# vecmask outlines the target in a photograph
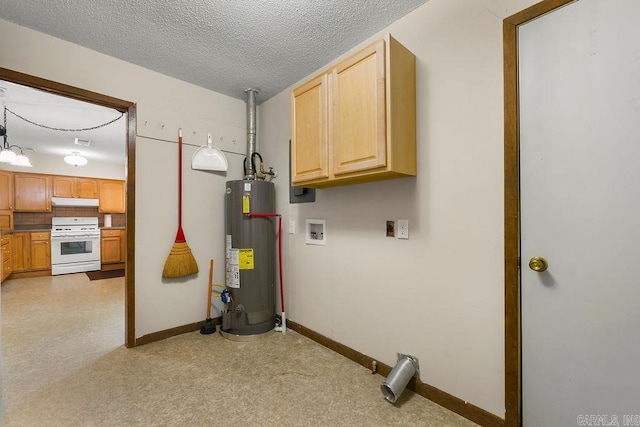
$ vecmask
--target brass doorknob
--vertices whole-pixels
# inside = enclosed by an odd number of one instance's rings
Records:
[[[530,259],[529,264],[530,269],[537,272],[542,272],[548,269],[548,264],[547,260],[542,257],[534,257]]]

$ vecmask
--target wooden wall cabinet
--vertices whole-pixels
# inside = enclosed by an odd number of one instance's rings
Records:
[[[0,282],[4,281],[12,272],[12,234],[7,234],[0,237],[0,250],[2,254],[2,262],[1,269]]]
[[[0,171],[0,210],[13,210],[14,206],[13,173],[6,171]]]
[[[125,181],[115,180],[99,180],[99,212],[104,213],[125,213]]]
[[[14,211],[37,212],[51,212],[51,197],[52,177],[49,175],[31,174],[15,173],[14,178],[15,202]]]
[[[126,231],[118,229],[103,229],[101,232],[101,264],[124,263],[126,260]]]
[[[53,197],[78,198],[87,198],[98,199],[98,180],[90,178],[65,176],[59,176],[57,175],[52,177],[52,189]]]
[[[13,172],[0,171],[0,230],[9,230],[13,229],[14,191],[13,186],[14,182]]]
[[[291,95],[292,127],[292,182],[293,186],[325,187],[416,175],[416,116],[415,56],[388,34],[383,38],[355,54],[295,89]]]
[[[30,266],[29,270],[33,271],[40,270],[46,270],[51,268],[51,253],[50,232],[32,232],[30,235]]]

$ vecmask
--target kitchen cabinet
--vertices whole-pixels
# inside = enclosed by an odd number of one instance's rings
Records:
[[[0,210],[0,230],[12,230],[13,228],[13,211],[11,210]]]
[[[416,175],[415,56],[391,36],[387,36],[358,52],[295,89],[291,94],[292,128],[292,186],[325,187]]]
[[[99,212],[104,213],[125,213],[125,181],[115,180],[99,180]]]
[[[53,197],[78,198],[87,198],[98,199],[98,182],[96,179],[80,177],[62,176],[56,176],[58,175],[52,177],[52,189]]]
[[[2,254],[2,267],[0,278],[0,282],[4,281],[12,272],[12,249],[11,245],[12,239],[12,234],[7,234],[0,237],[0,250]]]
[[[29,270],[30,249],[31,233],[28,232],[12,233],[12,271],[15,273],[27,271]]]
[[[101,264],[124,263],[126,260],[126,231],[118,229],[101,229]]]
[[[14,211],[37,212],[51,212],[51,195],[52,177],[49,175],[14,173],[14,182],[15,200]]]
[[[0,171],[0,230],[9,230],[13,229],[13,212],[14,204],[13,173],[6,171]]]
[[[4,171],[0,171],[0,210],[13,210],[14,206],[13,175],[13,172]]]
[[[30,240],[30,271],[42,270],[46,270],[51,268],[50,232],[32,232]]]

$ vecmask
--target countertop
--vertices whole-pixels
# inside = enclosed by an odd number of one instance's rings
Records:
[[[0,235],[10,234],[22,232],[51,232],[51,225],[16,225],[13,229],[7,230],[1,230]]]
[[[24,232],[50,232],[52,227],[51,225],[16,225],[13,229],[9,230],[0,230],[0,235],[10,234]],[[109,230],[124,230],[127,228],[124,226],[113,226],[111,227],[99,227],[100,229]]]

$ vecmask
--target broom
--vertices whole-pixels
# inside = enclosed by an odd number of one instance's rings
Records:
[[[182,128],[179,132],[178,148],[179,150],[179,176],[178,183],[179,189],[178,218],[178,229],[175,242],[167,259],[164,266],[162,277],[167,278],[174,278],[183,277],[198,273],[198,267],[195,259],[186,241],[182,227]]]

